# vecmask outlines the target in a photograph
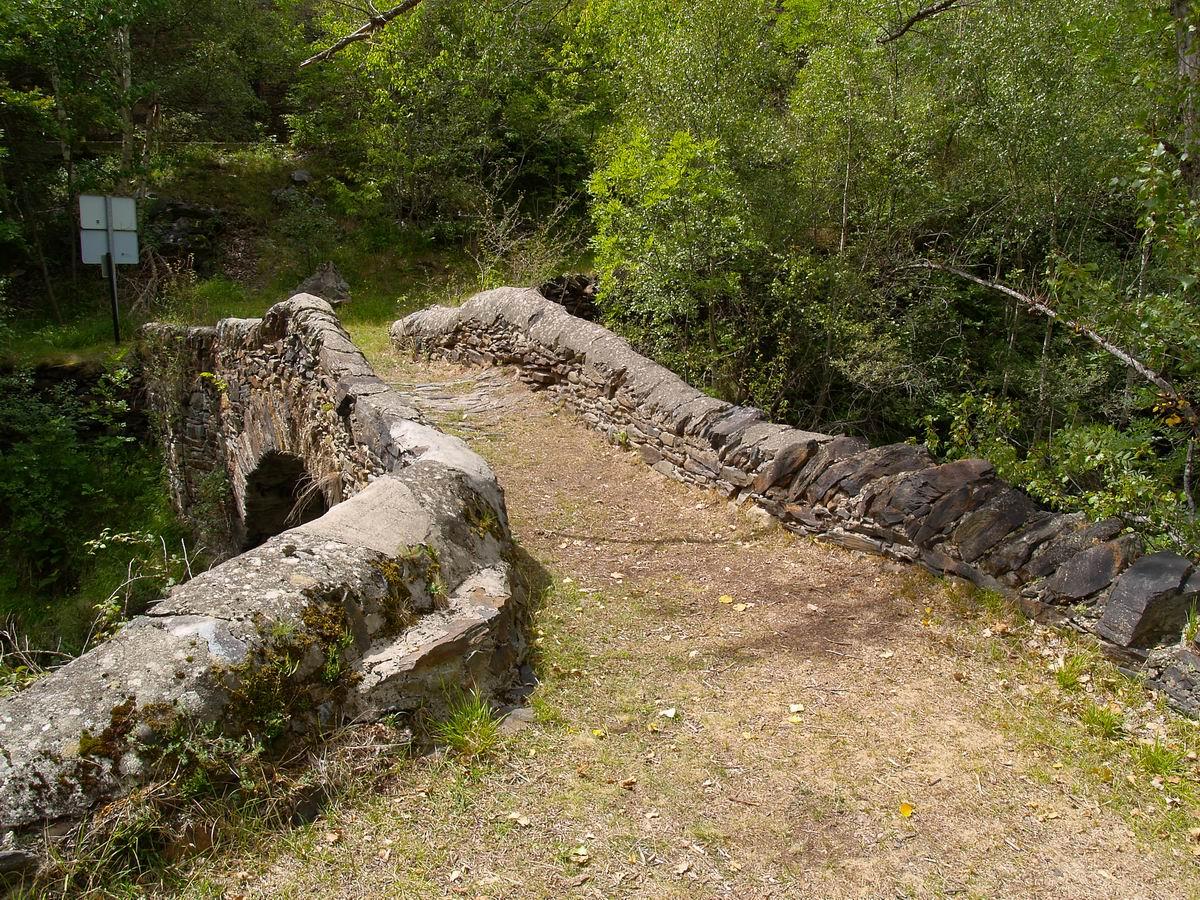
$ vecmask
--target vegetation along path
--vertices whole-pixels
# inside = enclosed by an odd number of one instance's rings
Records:
[[[316,824],[203,863],[204,878],[192,882],[196,895],[248,897],[941,897],[1196,897],[1197,732],[1099,660],[1087,647],[1018,618],[1001,599],[979,595],[878,558],[801,539],[733,508],[720,497],[666,480],[503,372],[419,362],[389,352],[374,361],[385,379],[414,394],[433,420],[466,438],[499,472],[518,540],[550,577],[535,614],[537,686],[529,708],[510,717],[493,752],[469,758],[450,752],[416,758],[369,796],[349,796]]]

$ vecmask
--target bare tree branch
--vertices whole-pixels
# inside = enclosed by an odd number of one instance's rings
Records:
[[[1188,444],[1183,479],[1183,491],[1189,514],[1190,519],[1194,521],[1197,515],[1196,501],[1193,491],[1193,478],[1195,462],[1195,455],[1197,440],[1197,436],[1194,432]]]
[[[1022,293],[1005,285],[981,278],[960,268],[923,259],[915,266],[946,272],[1003,294],[1017,301],[1029,310],[1060,322],[1087,338],[1127,366],[1171,400],[1180,417],[1190,425],[1194,435],[1200,427],[1200,414],[1192,403],[1177,390],[1167,377],[1155,371],[1131,354],[1086,325],[1063,318],[1043,299]]]
[[[350,34],[345,36],[326,49],[305,60],[300,65],[300,69],[315,63],[325,61],[353,43],[367,39],[383,28],[393,20],[410,11],[420,4],[423,0],[407,0],[399,5],[381,13],[373,14],[368,22]]]
[[[903,22],[897,25],[877,39],[877,44],[884,45],[898,39],[922,21],[959,6],[962,0],[938,0],[926,6],[921,7]]]

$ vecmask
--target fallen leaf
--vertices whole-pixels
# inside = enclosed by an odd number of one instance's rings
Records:
[[[900,815],[904,818],[910,818],[913,814],[915,810],[914,806],[906,801],[900,803],[899,808]]]
[[[737,603],[732,607],[735,611],[742,612],[748,609],[749,605],[745,603]]]
[[[791,724],[796,725],[802,724],[804,720],[802,716],[798,714],[794,714],[789,717],[787,721]]]
[[[675,874],[681,876],[687,873],[691,868],[691,861],[685,861],[674,868]]]
[[[677,715],[677,711],[676,707],[670,707],[659,711],[658,716],[669,719],[675,719]]]
[[[332,831],[325,834],[323,839],[326,844],[331,845],[337,844],[341,839],[340,832]]]
[[[726,595],[719,596],[719,602],[723,604],[731,604],[734,602],[734,598],[730,595]]]
[[[384,848],[379,851],[376,855],[379,860],[383,862],[387,862],[390,859],[392,851],[388,848]]]
[[[586,865],[590,860],[590,853],[586,846],[580,845],[571,851],[570,856],[573,862],[581,866]]]
[[[891,659],[894,655],[894,651],[890,650],[886,650],[880,653],[880,658],[885,659]]]
[[[805,705],[798,703],[794,703],[789,705],[789,712],[793,714],[805,712]]]
[[[453,883],[462,880],[463,875],[461,870],[457,870],[452,871],[448,878],[449,881]]]
[[[624,779],[620,783],[621,787],[627,790],[632,791],[635,787],[637,783],[637,779],[632,777]]]
[[[593,736],[598,739],[602,739],[606,736],[606,732],[601,728],[593,728],[591,732]]]

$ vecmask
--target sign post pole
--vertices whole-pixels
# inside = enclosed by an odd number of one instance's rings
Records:
[[[116,266],[114,262],[112,252],[104,256],[104,266],[107,272],[109,282],[114,343],[119,346],[121,341],[118,301],[118,289],[116,273]]]
[[[80,195],[81,252],[84,264],[100,264],[109,284],[114,341],[118,346],[121,340],[120,329],[117,265],[137,264],[139,259],[136,204],[133,198],[116,196]]]
[[[111,295],[111,310],[115,345],[120,345],[120,332],[118,294],[113,233],[113,217],[112,200],[111,196],[105,196],[105,212],[107,239],[107,251],[104,264],[107,270]]]

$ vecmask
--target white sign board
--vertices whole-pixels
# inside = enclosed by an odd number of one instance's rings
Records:
[[[103,264],[105,255],[111,252],[115,264],[135,264],[139,263],[136,204],[134,198],[96,195],[81,195],[79,199],[82,261],[86,264]]]
[[[104,230],[83,230],[81,236],[82,263],[87,264],[103,264],[105,255],[109,252],[108,233]],[[137,264],[139,260],[139,250],[136,232],[122,231],[114,231],[112,237],[112,250],[114,261],[118,264]]]
[[[81,228],[88,230],[107,230],[109,226],[106,208],[111,203],[112,217],[112,230],[117,231],[137,231],[136,204],[134,198],[124,197],[107,197],[96,195],[81,195],[79,199]]]

